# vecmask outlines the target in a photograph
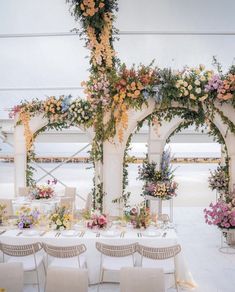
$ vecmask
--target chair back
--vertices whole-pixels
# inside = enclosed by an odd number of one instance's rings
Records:
[[[87,270],[79,269],[75,268],[53,267],[49,267],[47,271],[47,275],[46,286],[45,292],[62,292],[66,291],[73,292],[88,292],[88,274]]]
[[[69,197],[73,199],[74,201],[76,197],[76,188],[74,187],[65,187],[65,192],[64,196],[67,197]]]
[[[67,208],[65,209],[69,209],[72,213],[74,210],[74,199],[70,197],[61,197],[60,202],[60,206],[63,206]]]
[[[0,287],[5,290],[2,291],[11,292],[23,292],[23,286],[24,276],[23,267],[22,263],[0,263]]]
[[[6,207],[5,209],[5,213],[6,217],[14,215],[13,214],[13,209],[12,200],[10,199],[0,199],[0,205],[5,205]]]
[[[127,256],[134,255],[134,254],[136,250],[137,243],[130,244],[126,245],[110,245],[99,242],[96,242],[96,247],[99,252],[104,255],[111,257],[125,257]]]
[[[165,282],[163,269],[151,268],[129,267],[125,267],[120,269],[120,292],[141,292],[145,291],[150,292],[165,292]]]
[[[72,246],[57,246],[51,245],[44,243],[42,243],[43,248],[47,254],[53,257],[60,258],[68,258],[78,256],[86,251],[86,246],[83,244]]]
[[[38,252],[42,248],[40,243],[38,242],[36,243],[21,245],[13,245],[2,243],[0,243],[0,249],[2,250],[3,254],[14,257],[22,257],[30,255],[33,255]]]
[[[19,187],[18,190],[18,195],[21,196],[28,196],[29,194],[29,187]]]
[[[181,246],[180,245],[176,245],[167,247],[151,247],[145,246],[138,244],[137,248],[137,252],[140,253],[140,254],[142,258],[144,257],[155,260],[164,260],[175,257],[181,250]]]

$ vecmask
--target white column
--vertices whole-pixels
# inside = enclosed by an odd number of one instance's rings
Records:
[[[160,133],[157,132],[155,127],[154,126],[150,126],[149,130],[148,145],[148,158],[150,162],[156,162],[157,164],[157,169],[161,169],[160,168],[161,159],[165,144],[165,140],[161,137]],[[162,212],[162,201],[160,200],[149,200],[150,210],[152,214],[157,214],[155,213],[161,214]]]
[[[123,168],[123,162],[124,148],[121,144],[117,143],[112,143],[107,140],[104,144],[103,169],[103,179],[105,196],[104,199],[104,212],[112,216],[122,216],[122,211],[123,207],[117,203],[111,202],[118,197],[122,195]]]
[[[15,183],[14,185],[15,189],[15,196],[16,194],[17,196],[19,187],[25,187],[26,185],[26,149],[24,131],[24,127],[21,125],[15,127],[14,136],[14,155],[15,175],[15,179],[14,177]]]

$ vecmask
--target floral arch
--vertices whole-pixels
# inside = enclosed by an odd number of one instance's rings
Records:
[[[85,128],[92,138],[92,158],[96,167],[96,173],[94,199],[97,203],[96,207],[103,209],[112,215],[120,215],[120,210],[112,203],[114,199],[122,194],[123,158],[127,141],[130,135],[142,120],[149,116],[155,116],[157,123],[161,124],[161,137],[153,137],[152,142],[157,150],[152,153],[152,159],[156,161],[160,159],[165,141],[172,131],[181,123],[188,120],[187,113],[197,112],[197,123],[212,123],[217,127],[225,142],[230,160],[230,189],[232,190],[235,180],[235,68],[234,64],[226,73],[222,72],[220,64],[214,59],[215,70],[206,70],[202,64],[194,68],[185,67],[181,70],[175,71],[168,68],[157,68],[152,63],[148,66],[142,65],[129,68],[116,57],[113,44],[116,31],[113,24],[118,6],[117,0],[99,0],[95,1],[75,0],[67,0],[71,5],[71,12],[76,21],[80,21],[82,29],[79,33],[85,36],[86,45],[90,52],[90,78],[82,84],[86,94],[86,100],[67,99],[69,97],[50,97],[44,102],[38,100],[27,103],[23,103],[14,109],[16,116],[15,143],[15,152],[16,174],[15,184],[16,188],[26,185],[26,154],[30,151],[34,138],[34,133],[42,127],[48,125],[59,129],[71,125],[71,120],[74,119],[74,124]],[[170,115],[166,113],[171,109]],[[186,114],[179,113],[184,110]]]

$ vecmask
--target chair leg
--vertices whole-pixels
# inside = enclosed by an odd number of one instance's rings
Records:
[[[100,285],[103,283],[104,269],[101,268],[100,272],[99,281],[97,289],[97,292],[101,291],[100,290]]]
[[[38,288],[38,292],[40,292],[40,286],[39,279],[38,268],[36,268],[37,284]]]

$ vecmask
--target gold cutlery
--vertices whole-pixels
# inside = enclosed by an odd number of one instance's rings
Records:
[[[0,232],[0,236],[1,235],[7,231],[8,230],[4,230]]]
[[[44,236],[47,232],[48,231],[45,231],[41,233],[40,236]]]

